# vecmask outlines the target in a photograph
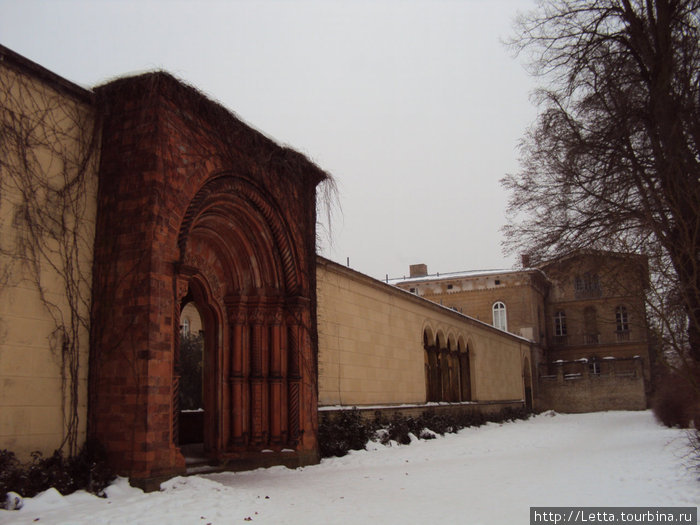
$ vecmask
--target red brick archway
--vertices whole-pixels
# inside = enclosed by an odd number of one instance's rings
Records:
[[[316,439],[317,413],[315,270],[315,187],[327,175],[299,154],[277,145],[239,121],[226,110],[164,73],[156,73],[116,81],[96,90],[103,123],[93,294],[93,322],[91,330],[89,434],[103,443],[115,468],[135,479],[148,480],[183,472],[186,465],[177,443],[179,317],[183,298],[192,298],[201,314],[205,329],[205,445],[210,459],[234,468],[276,463],[299,465],[318,459]]]
[[[302,365],[298,349],[309,346],[307,301],[298,295],[300,279],[296,249],[283,229],[284,219],[262,197],[264,193],[244,179],[228,175],[213,178],[195,196],[181,225],[178,240],[181,255],[175,276],[178,304],[186,294],[190,294],[200,309],[209,313],[203,320],[207,339],[205,343],[205,449],[210,457],[222,460],[245,457],[264,449],[278,451],[296,448],[300,437],[300,396]],[[173,316],[180,316],[178,306]]]

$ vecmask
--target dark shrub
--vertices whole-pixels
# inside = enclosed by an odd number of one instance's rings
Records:
[[[23,482],[22,478],[24,473],[21,469],[20,463],[13,452],[6,450],[0,450],[0,507],[5,503],[7,491],[17,491],[16,487],[20,487]]]
[[[700,396],[696,387],[692,385],[686,374],[675,372],[666,372],[657,380],[655,392],[652,399],[652,409],[657,419],[666,426],[673,427],[688,428],[694,419],[696,427],[700,422]]]
[[[689,460],[690,466],[696,470],[696,471],[700,471],[700,431],[696,428],[688,431],[689,449],[690,447]]]
[[[486,423],[487,419],[484,415],[479,412],[473,413],[464,412],[458,415],[458,421],[462,428],[473,427],[478,427]]]
[[[362,450],[374,432],[370,425],[364,421],[357,409],[341,411],[333,416],[325,414],[321,417],[319,424],[319,445],[321,457],[342,456],[346,455],[349,450]]]
[[[60,451],[55,451],[51,456],[44,458],[41,453],[37,452],[32,453],[32,460],[26,464],[21,464],[17,459],[14,453],[4,450],[0,451],[0,505],[4,505],[7,492],[14,491],[25,497],[32,497],[41,492],[53,487],[64,495],[69,494],[77,490],[84,489],[101,496],[103,490],[115,477],[114,473],[107,467],[103,450],[98,444],[87,441],[76,456],[65,459]]]
[[[417,424],[413,418],[403,416],[399,414],[395,414],[389,422],[385,429],[386,431],[381,439],[382,443],[386,443],[390,441],[395,441],[403,445],[411,444],[409,433],[420,434],[420,429],[416,431]]]
[[[440,435],[447,433],[455,432],[465,426],[459,424],[458,419],[455,415],[438,414],[431,410],[423,413],[418,419],[418,424],[420,427],[417,431],[416,436],[422,429],[428,429]]]
[[[114,473],[107,463],[106,453],[103,447],[96,441],[92,440],[88,440],[81,449],[79,454],[69,459],[68,465],[70,474],[76,485],[76,489],[84,489],[90,492],[102,496],[104,490],[116,477]]]
[[[504,422],[520,420],[526,420],[530,418],[531,412],[524,407],[520,408],[506,407],[499,413],[493,421],[498,422]]]
[[[364,420],[357,409],[341,411],[335,415],[323,414],[319,424],[319,449],[322,457],[343,456],[350,450],[363,450],[368,440],[374,439],[386,444],[392,441],[405,445],[411,442],[410,433],[421,439],[431,439],[436,436],[430,432],[424,432],[426,429],[440,435],[456,432],[465,427],[479,426],[488,421],[500,422],[528,418],[530,414],[526,409],[507,408],[487,418],[479,413],[470,414],[465,412],[439,413],[429,410],[414,418],[396,413],[389,419],[382,416],[381,412],[377,412],[373,421]]]

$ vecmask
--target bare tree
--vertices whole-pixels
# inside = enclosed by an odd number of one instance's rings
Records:
[[[654,314],[660,315],[659,331],[683,359],[700,360],[700,0],[549,0],[540,2],[538,10],[520,17],[512,45],[519,53],[528,53],[532,71],[548,83],[534,95],[542,111],[522,141],[521,171],[501,181],[511,193],[509,207],[511,222],[505,228],[507,249],[529,252],[535,262],[585,247],[649,254],[654,286],[651,304]]]

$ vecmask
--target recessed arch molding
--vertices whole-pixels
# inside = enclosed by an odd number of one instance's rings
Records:
[[[299,153],[280,146],[238,120],[230,112],[169,75],[159,72],[116,80],[95,90],[103,121],[94,266],[88,421],[88,433],[103,444],[116,471],[138,482],[184,473],[187,466],[178,440],[178,404],[180,313],[185,298],[194,302],[201,313],[204,336],[204,450],[210,464],[248,467],[274,463],[298,465],[317,461],[317,360],[315,255],[316,185],[328,176]]]

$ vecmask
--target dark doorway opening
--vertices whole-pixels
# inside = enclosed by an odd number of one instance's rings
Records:
[[[206,460],[204,450],[205,404],[203,395],[204,361],[204,333],[201,316],[189,293],[182,302],[180,322],[179,370],[180,376],[178,401],[179,405],[178,424],[178,444],[188,463]]]

